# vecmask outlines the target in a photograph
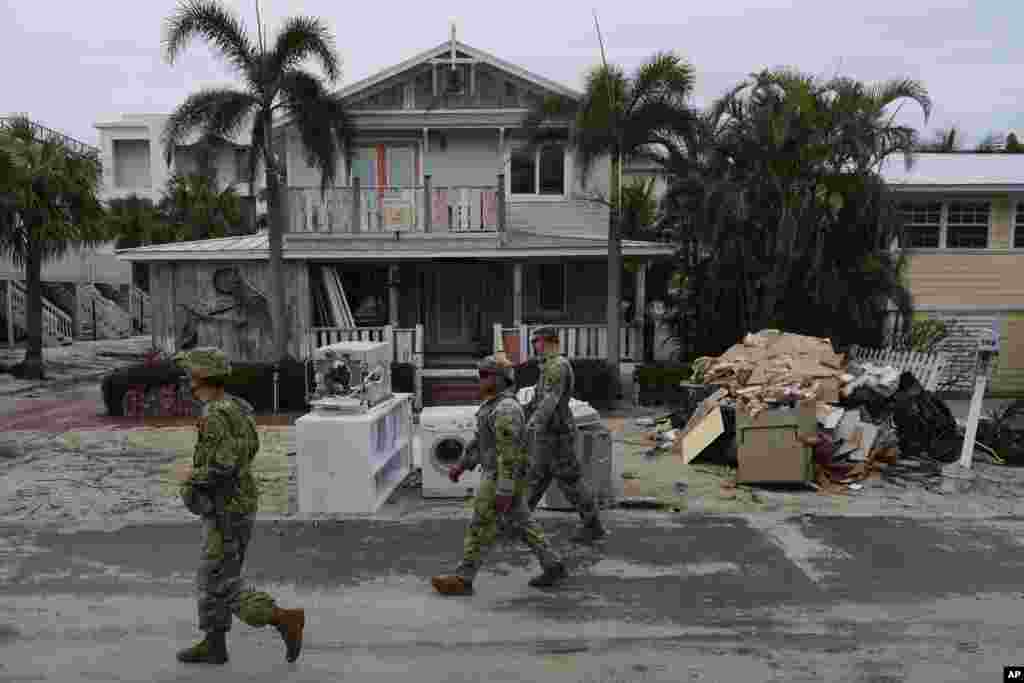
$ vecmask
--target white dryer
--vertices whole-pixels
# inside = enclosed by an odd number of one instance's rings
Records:
[[[448,477],[450,468],[460,459],[476,432],[476,416],[479,406],[475,405],[425,407],[421,412],[418,430],[421,451],[422,495],[426,498],[463,498],[473,496],[480,485],[481,469],[464,472],[457,484],[451,482]]]

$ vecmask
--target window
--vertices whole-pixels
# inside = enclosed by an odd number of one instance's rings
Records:
[[[941,220],[942,206],[940,202],[906,202],[900,205],[904,225],[903,248],[938,248],[940,244]]]
[[[149,140],[124,140],[113,140],[113,148],[115,183],[116,187],[123,188],[148,188],[152,185],[150,161],[150,145]]]
[[[565,264],[557,263],[555,264],[543,264],[539,265],[538,282],[538,301],[541,309],[547,311],[565,311]]]
[[[513,152],[511,156],[510,191],[512,195],[536,195],[561,196],[565,194],[565,148],[561,145],[546,145],[533,152],[521,149]]]
[[[1018,249],[1024,248],[1024,200],[1016,203],[1013,243],[1013,248]]]
[[[990,206],[988,202],[977,202],[955,201],[949,204],[948,213],[946,246],[950,248],[963,248],[984,249],[988,248]]]

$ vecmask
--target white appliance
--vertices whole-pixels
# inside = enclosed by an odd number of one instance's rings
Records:
[[[424,407],[421,413],[418,431],[422,472],[422,495],[426,498],[456,498],[473,496],[479,485],[481,476],[480,468],[463,473],[458,484],[453,483],[448,479],[449,470],[462,457],[466,446],[473,438],[476,432],[476,413],[480,406],[474,405]]]
[[[620,494],[615,487],[616,480],[621,480],[621,454],[614,446],[612,435],[602,424],[592,424],[578,429],[576,444],[576,452],[583,478],[586,482],[598,506],[604,507],[614,506]],[[557,480],[553,480],[538,505],[544,508],[558,510],[574,510],[574,506],[566,499],[559,486]]]
[[[475,494],[480,482],[481,472],[479,468],[463,473],[458,484],[453,484],[448,478],[449,468],[457,462],[476,433],[476,415],[479,405],[425,407],[420,416],[418,445],[422,472],[422,495],[426,498],[450,498],[469,497]],[[577,424],[581,426],[600,424],[600,414],[588,403],[570,399],[570,406]],[[516,394],[520,402],[528,401],[533,388],[529,387]]]
[[[300,514],[376,513],[411,471],[413,456],[412,394],[398,394],[362,413],[350,414],[339,411],[316,411],[300,417],[296,422],[298,503]]]

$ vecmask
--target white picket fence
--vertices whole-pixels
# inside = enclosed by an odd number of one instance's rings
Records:
[[[894,367],[903,372],[911,372],[927,391],[936,391],[941,377],[949,362],[947,354],[939,352],[929,353],[888,349],[869,348],[854,346],[850,349],[849,356],[850,360],[862,363],[871,363],[877,365]]]
[[[603,359],[607,357],[607,327],[602,324],[584,324],[522,325],[518,327],[505,328],[500,323],[493,326],[494,352],[505,351],[505,340],[509,337],[517,337],[519,341],[518,353],[512,360],[518,363],[525,362],[535,356],[530,340],[531,336],[535,330],[543,326],[553,326],[558,332],[562,352],[569,358],[590,359]],[[637,361],[642,358],[642,331],[624,323],[620,329],[620,358],[624,361]]]

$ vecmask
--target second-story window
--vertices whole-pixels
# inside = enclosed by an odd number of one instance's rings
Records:
[[[988,248],[989,232],[990,203],[986,201],[952,201],[948,208],[946,246],[950,248],[963,248],[984,249]]]
[[[940,247],[942,202],[904,202],[900,207],[904,225],[902,248],[936,248]]]
[[[534,151],[522,149],[514,151],[511,156],[510,191],[513,195],[563,196],[565,192],[565,148],[561,145],[546,145]]]

